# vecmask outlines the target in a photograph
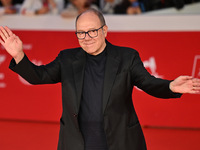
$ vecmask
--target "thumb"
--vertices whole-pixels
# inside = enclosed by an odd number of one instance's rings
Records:
[[[178,79],[185,80],[190,80],[194,77],[190,76],[181,76],[177,78],[180,78]]]

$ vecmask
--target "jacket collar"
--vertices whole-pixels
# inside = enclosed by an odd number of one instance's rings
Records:
[[[84,73],[86,61],[86,53],[81,47],[80,49],[77,53],[76,52],[75,59],[72,64],[73,68],[74,78],[76,91],[77,99],[76,98],[77,102],[75,108],[77,110],[75,110],[77,114],[78,114],[80,103],[82,92],[83,83],[84,77]]]
[[[106,40],[107,46],[107,57],[105,69],[104,83],[103,94],[103,114],[105,110],[109,99],[110,95],[115,79],[118,69],[119,63],[120,63],[117,52],[115,48],[112,44],[107,41]]]

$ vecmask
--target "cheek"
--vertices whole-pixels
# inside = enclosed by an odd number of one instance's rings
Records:
[[[78,40],[80,46],[82,47],[83,46],[83,42],[80,40]]]

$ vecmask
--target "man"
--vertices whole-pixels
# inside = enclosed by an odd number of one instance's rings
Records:
[[[142,130],[140,125],[132,103],[132,90],[135,85],[151,95],[162,98],[176,98],[182,95],[178,93],[200,93],[200,80],[187,76],[181,76],[173,81],[158,79],[150,75],[145,69],[137,51],[129,48],[114,46],[106,40],[108,26],[107,28],[104,18],[101,13],[93,9],[89,9],[78,16],[76,20],[76,34],[81,47],[61,51],[55,60],[46,65],[40,66],[36,66],[28,60],[22,49],[22,41],[7,27],[0,27],[0,34],[2,38],[0,42],[14,59],[11,61],[10,68],[19,74],[28,81],[33,84],[37,84],[62,83],[62,94],[63,112],[60,121],[60,130],[58,146],[58,150],[146,150],[146,146]]]

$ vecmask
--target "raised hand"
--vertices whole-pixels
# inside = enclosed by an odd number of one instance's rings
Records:
[[[179,77],[175,79],[175,80],[170,83],[170,87],[171,91],[172,91],[176,93],[183,93],[198,94],[196,93],[200,94],[200,79],[194,78],[190,76],[179,76]]]
[[[2,44],[8,53],[15,59],[16,63],[19,63],[24,56],[23,48],[23,44],[21,40],[20,41],[19,37],[14,34],[8,27],[4,27],[0,26],[0,36],[1,36],[0,40],[0,44]]]

